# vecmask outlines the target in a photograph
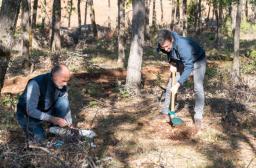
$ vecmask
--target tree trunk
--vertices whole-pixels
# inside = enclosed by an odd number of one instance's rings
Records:
[[[208,3],[208,8],[207,19],[205,20],[209,21],[210,17],[211,6],[211,2]]]
[[[239,57],[240,39],[240,30],[241,16],[243,0],[239,0],[239,2],[237,4],[237,10],[235,26],[234,41],[234,49],[233,66],[233,76],[234,82],[236,85],[239,81],[240,73],[240,61]]]
[[[38,1],[39,0],[34,0],[33,9],[32,23],[32,29],[35,29],[36,27],[37,15]]]
[[[171,14],[170,19],[171,17],[170,24],[170,29],[173,30],[174,26],[174,21],[175,15],[174,17],[175,11],[175,1],[173,0],[171,0],[171,9],[170,7]]]
[[[223,5],[221,1],[219,3],[219,25],[222,25],[223,19]]]
[[[0,12],[0,28],[1,26],[0,33],[0,81],[0,93],[3,86],[4,82],[5,75],[7,70],[11,55],[11,52],[13,44],[13,37],[15,30],[17,20],[19,12],[21,0],[3,0]]]
[[[68,7],[68,27],[70,27],[71,18],[73,9],[73,0],[69,0],[67,7]]]
[[[201,17],[202,13],[202,8],[201,10],[202,6],[201,8],[202,4],[201,0],[199,0],[198,5],[198,20],[197,18],[198,24],[198,28],[197,33],[200,33],[201,31],[201,23],[202,17],[201,19],[202,15]]]
[[[237,12],[237,8],[233,2],[232,6],[231,10],[232,9],[231,13],[232,19],[232,34],[233,38],[234,38],[236,23],[236,18]]]
[[[125,65],[125,0],[118,0],[118,64],[122,67],[126,66]]]
[[[219,41],[219,17],[217,5],[216,6],[214,9],[216,10],[214,10],[216,19],[216,32],[215,39],[216,41],[215,42],[218,47]]]
[[[183,36],[187,36],[187,0],[182,0],[182,28]]]
[[[81,5],[81,0],[78,0],[77,3],[78,19],[78,24],[79,28],[78,26],[79,30],[80,32],[81,26],[81,7],[80,9]]]
[[[134,92],[138,94],[141,82],[141,70],[143,53],[144,39],[144,29],[145,15],[145,11],[144,0],[133,0],[132,3],[133,12],[132,25],[132,39],[129,57],[128,63],[127,74],[126,82],[126,86],[129,90]]]
[[[84,25],[88,24],[87,23],[87,10],[88,4],[88,0],[86,0],[85,3],[85,10],[84,21]]]
[[[108,28],[111,29],[111,19],[110,19],[111,5],[110,0],[108,0],[108,10],[109,8],[108,17]]]
[[[162,0],[160,0],[161,13],[161,23],[163,23],[163,4]]]
[[[95,18],[95,12],[93,2],[93,0],[88,0],[88,4],[90,8],[90,14],[91,22],[93,29],[93,34],[95,38],[98,38],[97,28]]]
[[[150,5],[150,1],[149,0],[145,0],[145,39],[146,41],[150,40],[150,34],[149,19]]]
[[[245,17],[248,22],[248,0],[245,0]]]
[[[176,5],[176,13],[175,14],[177,23],[179,24],[180,22],[180,0],[177,0]]]
[[[153,26],[155,32],[156,29],[156,7],[155,3],[156,5],[155,1],[157,0],[153,0],[152,13],[152,28]]]
[[[45,23],[46,13],[46,0],[43,1],[42,10],[42,18],[41,27],[41,31],[43,31],[45,27]]]
[[[61,0],[54,0],[53,4],[52,25],[52,30],[51,43],[51,47],[52,51],[56,51],[61,49],[61,39],[60,34],[61,18]]]
[[[31,12],[30,7],[31,1],[29,0],[22,0],[22,24],[23,38],[22,43],[23,41],[22,50],[22,55],[24,59],[23,64],[24,69],[22,70],[27,70],[29,69],[30,59],[29,54],[30,56],[30,49],[32,42],[32,37],[31,20]]]

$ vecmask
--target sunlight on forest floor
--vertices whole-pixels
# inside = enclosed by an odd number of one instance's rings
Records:
[[[256,152],[255,107],[248,106],[256,101],[255,95],[251,95],[250,99],[246,99],[249,91],[242,87],[237,89],[244,93],[233,98],[234,93],[230,90],[225,68],[230,66],[229,61],[209,61],[206,79],[206,99],[205,116],[202,133],[195,134],[192,120],[193,102],[192,84],[187,84],[178,98],[181,105],[177,114],[184,119],[186,125],[181,128],[172,128],[167,119],[159,117],[160,105],[158,99],[162,91],[159,86],[164,86],[169,75],[167,64],[163,62],[164,58],[155,61],[155,56],[146,55],[142,72],[143,76],[143,87],[141,97],[134,97],[124,90],[126,72],[119,67],[114,60],[103,55],[82,57],[70,56],[73,51],[69,51],[58,61],[66,63],[72,69],[73,75],[71,80],[69,93],[74,120],[77,127],[95,130],[98,135],[95,141],[97,148],[90,150],[90,156],[106,167],[196,167],[247,167],[245,166],[256,167]],[[51,65],[50,58],[42,59],[38,56],[40,66],[35,64],[36,70],[28,76],[18,76],[10,71],[16,67],[11,67],[3,89],[3,99],[1,99],[0,148],[1,153],[9,146],[11,150],[13,145],[24,146],[24,137],[17,125],[14,116],[17,100],[17,94],[23,90],[28,80],[34,76],[47,71]],[[7,164],[9,160],[1,155],[0,163]],[[72,157],[68,157],[68,161],[73,162]],[[66,153],[76,152],[71,150]],[[152,50],[147,52],[152,54]],[[10,151],[15,153],[19,151]],[[5,152],[5,156],[9,154]]]

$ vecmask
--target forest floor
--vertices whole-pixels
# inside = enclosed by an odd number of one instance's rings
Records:
[[[245,82],[254,79],[253,75],[243,75],[243,84],[236,87],[231,86],[232,82],[228,77],[231,61],[222,59],[221,51],[214,49],[207,49],[208,61],[205,83],[206,104],[204,112],[203,129],[199,134],[194,134],[193,115],[193,84],[189,81],[178,96],[179,107],[177,113],[185,122],[185,126],[178,128],[172,127],[167,120],[159,116],[161,109],[159,99],[163,90],[160,86],[164,87],[169,75],[168,67],[163,56],[156,55],[152,48],[146,48],[144,54],[142,91],[140,97],[131,96],[124,88],[126,72],[116,65],[116,49],[108,46],[109,41],[102,41],[84,49],[73,48],[62,51],[61,56],[51,55],[48,50],[34,50],[34,71],[28,75],[21,75],[22,66],[17,58],[10,66],[2,93],[1,103],[0,140],[0,167],[61,167],[56,161],[58,157],[70,167],[75,167],[74,161],[81,166],[82,160],[86,158],[82,156],[85,152],[98,165],[105,167],[164,167],[169,168],[178,167],[226,167],[230,168],[241,167],[256,167],[256,108],[254,103],[256,99],[256,86],[249,86],[251,82]],[[66,63],[74,74],[69,85],[69,95],[71,108],[76,127],[94,130],[97,134],[95,140],[96,148],[89,148],[75,144],[64,144],[61,148],[51,149],[50,155],[41,151],[23,151],[25,137],[15,121],[15,111],[17,100],[17,95],[21,93],[29,79],[44,72],[48,72],[53,63],[59,62]],[[43,161],[46,156],[48,160]]]

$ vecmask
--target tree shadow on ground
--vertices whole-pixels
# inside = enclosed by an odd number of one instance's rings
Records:
[[[250,123],[252,124],[250,128],[244,128],[243,125],[249,120],[241,121],[243,116],[250,112],[246,107],[246,106],[240,103],[226,99],[220,98],[221,99],[216,98],[212,98],[207,100],[207,104],[210,108],[211,113],[210,116],[217,124],[221,130],[224,135],[219,135],[219,139],[223,141],[228,144],[224,145],[222,141],[211,144],[212,143],[202,143],[197,150],[203,154],[211,161],[212,161],[212,165],[206,167],[223,167],[233,168],[237,167],[238,162],[241,156],[241,150],[244,148],[239,144],[243,143],[247,144],[254,155],[256,155],[256,145],[254,141],[255,135],[249,132],[253,132],[253,127],[255,127],[255,119],[250,119]],[[221,119],[221,121],[214,119],[215,115],[219,119]],[[247,158],[251,159],[248,153]],[[249,133],[245,133],[247,129]]]
[[[103,138],[103,142],[102,143],[97,151],[97,155],[100,157],[104,157],[104,155],[109,151],[110,147],[115,149],[111,150],[112,155],[113,155],[122,163],[124,167],[129,167],[128,159],[135,154],[136,154],[136,151],[134,151],[127,149],[128,150],[118,148],[113,148],[115,147],[120,144],[122,140],[118,140],[116,136],[115,138],[115,133],[121,130],[120,126],[124,124],[136,124],[136,126],[127,131],[132,132],[137,131],[143,128],[143,124],[139,122],[140,119],[145,117],[152,113],[152,100],[149,100],[145,99],[141,102],[134,104],[130,106],[125,106],[121,108],[123,109],[116,109],[114,103],[112,103],[112,113],[109,115],[100,117],[97,121],[95,128],[99,134],[99,136]],[[132,107],[136,111],[132,112],[128,110],[127,112],[127,109],[131,109]],[[131,145],[137,143],[134,141],[128,141]]]

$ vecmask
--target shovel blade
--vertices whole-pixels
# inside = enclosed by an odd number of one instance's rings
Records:
[[[175,117],[171,119],[171,124],[174,126],[179,126],[184,124],[184,122],[181,118],[177,117]]]

